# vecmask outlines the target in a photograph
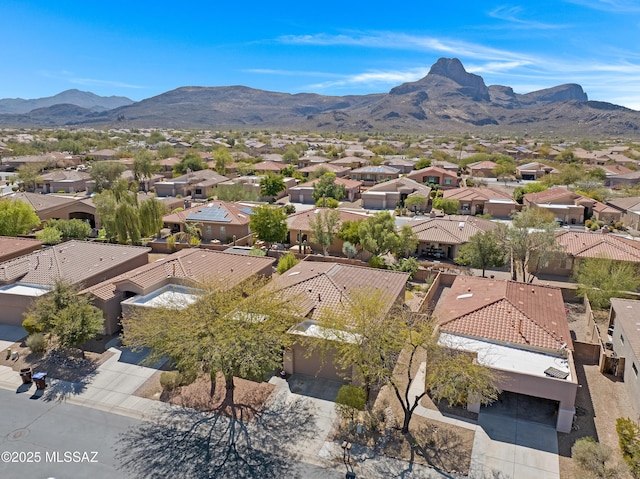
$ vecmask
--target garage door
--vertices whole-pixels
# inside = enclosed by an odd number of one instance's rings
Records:
[[[343,376],[339,375],[334,364],[334,358],[333,354],[326,354],[323,359],[320,354],[315,353],[308,357],[305,356],[306,352],[301,346],[294,346],[293,351],[293,368],[294,374],[301,374],[339,381],[343,381]]]

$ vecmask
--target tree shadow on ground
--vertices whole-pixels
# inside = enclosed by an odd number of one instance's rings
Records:
[[[214,409],[198,409],[176,406],[149,422],[131,429],[122,435],[116,454],[123,469],[129,477],[150,478],[165,477],[198,479],[221,478],[238,478],[299,477],[296,468],[296,462],[299,458],[295,446],[313,438],[315,429],[314,408],[310,401],[303,399],[287,399],[286,395],[278,394],[263,408],[257,409],[249,403],[240,403],[230,399]]]

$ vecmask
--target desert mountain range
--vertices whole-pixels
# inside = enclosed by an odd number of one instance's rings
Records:
[[[255,89],[243,86],[210,87],[184,86],[138,102],[122,97],[100,97],[91,93],[70,90],[52,97],[33,100],[0,100],[0,126],[41,127],[86,126],[102,127],[279,129],[321,131],[480,133],[503,133],[542,135],[568,135],[585,137],[610,136],[640,137],[640,112],[606,102],[590,101],[579,84],[566,84],[524,94],[515,93],[511,87],[495,85],[487,86],[482,77],[466,71],[458,59],[440,58],[423,79],[394,87],[388,93],[342,96],[326,96],[309,93],[290,94]]]

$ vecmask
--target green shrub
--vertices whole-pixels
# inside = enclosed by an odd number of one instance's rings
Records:
[[[387,267],[385,260],[382,257],[378,256],[372,256],[369,261],[369,266],[375,268],[382,269],[386,269]]]
[[[396,271],[405,272],[409,273],[409,279],[413,279],[415,273],[419,270],[420,266],[419,262],[415,258],[412,257],[408,258],[404,258],[400,259],[396,265],[394,265],[392,269]]]
[[[282,274],[294,266],[299,263],[300,260],[296,258],[293,253],[289,252],[282,256],[279,261],[276,268],[278,274]]]
[[[289,215],[294,214],[296,211],[295,206],[292,204],[288,204],[284,206],[284,209],[288,216]]]
[[[366,404],[366,392],[362,389],[354,386],[344,385],[339,390],[335,400],[335,406],[338,413],[345,419],[354,419],[358,411],[363,411]]]
[[[581,469],[589,475],[584,477],[607,478],[619,477],[620,473],[617,465],[608,465],[607,462],[611,457],[611,451],[609,447],[603,444],[597,442],[591,437],[584,437],[576,440],[571,450],[571,456]]]
[[[192,384],[197,378],[197,372],[195,369],[185,370],[179,372],[180,376],[179,385],[182,386],[186,386]]]
[[[172,391],[181,385],[182,379],[182,374],[178,371],[166,371],[161,373],[160,378],[160,383],[164,391]]]
[[[25,342],[26,346],[30,349],[32,353],[44,353],[47,349],[47,341],[45,337],[42,333],[36,332],[37,333],[30,334],[27,338]]]
[[[333,198],[327,197],[325,198],[321,198],[317,201],[315,206],[318,207],[334,208],[338,208],[339,204],[339,201]]]
[[[620,448],[624,459],[631,471],[634,477],[640,477],[640,425],[628,418],[618,418],[616,421],[616,430],[618,434]]]
[[[27,317],[22,323],[22,326],[29,335],[33,335],[33,334],[42,332],[43,328],[41,324],[38,323],[35,319],[31,317]]]

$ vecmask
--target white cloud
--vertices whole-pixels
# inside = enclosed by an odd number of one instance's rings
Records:
[[[394,86],[402,83],[416,81],[427,75],[429,68],[416,68],[404,71],[372,71],[343,76],[339,79],[310,85],[306,87],[317,90],[323,90],[341,87],[368,86],[370,87],[381,86]]]
[[[142,86],[119,81],[95,79],[89,78],[77,77],[74,72],[63,70],[58,71],[40,71],[40,75],[48,78],[67,81],[73,84],[85,86],[101,86],[134,89],[142,89],[146,87]]]
[[[520,28],[527,29],[535,29],[544,30],[565,28],[567,25],[545,23],[536,21],[528,18],[526,19],[521,18],[522,8],[520,7],[511,7],[501,6],[487,13],[490,17],[506,21]]]
[[[564,0],[565,2],[574,4],[596,10],[622,14],[627,13],[640,12],[640,4],[638,4],[637,0]]]

